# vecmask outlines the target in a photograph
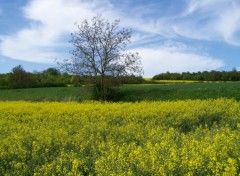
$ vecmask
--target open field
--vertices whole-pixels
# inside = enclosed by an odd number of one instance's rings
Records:
[[[93,99],[91,87],[54,87],[50,88],[36,88],[16,89],[12,89],[0,90],[0,100],[4,100],[4,101],[8,100],[11,101],[16,100],[37,101],[76,101],[91,100]]]
[[[131,102],[148,100],[153,101],[177,100],[196,99],[220,98],[222,97],[229,98],[233,98],[240,101],[240,82],[220,82],[218,83],[204,83],[166,84],[145,84],[125,85],[120,87],[119,94],[113,101],[120,101]],[[0,90],[0,100],[17,100],[40,101],[79,101],[92,100],[94,99],[93,92],[93,87],[71,87],[43,88],[21,89],[4,90]]]
[[[210,83],[201,83],[169,84],[165,84],[161,85],[161,84],[146,85],[122,86],[120,91],[122,95],[120,99],[122,101],[141,101],[146,100],[155,101],[175,100],[198,99],[220,98],[222,97],[229,98],[233,98],[240,101],[240,82],[212,82]]]
[[[164,102],[118,103],[102,103],[96,102],[82,103],[70,102],[66,103],[52,102],[0,102],[0,136],[1,140],[0,147],[0,175],[236,175],[240,173],[240,103],[234,100],[219,99],[217,100],[195,100]]]
[[[144,78],[145,81],[151,83],[163,84],[174,83],[199,83],[204,81],[187,80],[154,80],[151,78]]]

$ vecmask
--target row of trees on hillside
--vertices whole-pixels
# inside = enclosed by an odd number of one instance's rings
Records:
[[[0,74],[0,89],[22,88],[29,88],[50,87],[55,87],[76,86],[80,86],[84,84],[90,84],[94,83],[92,82],[93,78],[89,76],[72,75],[67,73],[62,73],[59,69],[53,68],[49,68],[40,72],[34,71],[36,72],[30,73],[32,72],[28,72],[20,65],[17,66],[13,68],[12,68],[11,72],[4,74]],[[123,76],[119,78],[119,83],[124,84],[138,84],[143,82],[143,79],[140,75],[139,77],[132,75],[128,75],[130,76]]]
[[[189,73],[191,72],[176,73],[172,73],[168,72],[159,74],[154,76],[152,79],[155,80],[188,80],[207,81],[240,81],[240,71],[237,71],[234,67],[232,71],[209,71],[197,72]]]
[[[0,76],[0,88],[2,89],[17,88],[25,88],[46,87],[61,87],[71,83],[71,76],[67,74],[61,74],[59,70],[55,68],[49,68],[41,72],[36,72],[32,73],[25,71],[25,70],[20,64],[12,69],[10,73],[2,74]]]

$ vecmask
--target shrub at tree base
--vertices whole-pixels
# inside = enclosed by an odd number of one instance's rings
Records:
[[[4,102],[0,102],[0,135],[1,139],[0,148],[0,175],[236,175],[240,173],[240,103],[234,100],[219,99],[217,100],[202,100],[166,102],[115,103],[88,102],[84,103],[56,103]]]

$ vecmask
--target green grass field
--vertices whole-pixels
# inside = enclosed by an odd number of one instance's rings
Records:
[[[217,83],[211,82],[213,83],[196,83],[158,84],[128,85],[120,86],[119,91],[119,96],[112,101],[116,101],[131,102],[147,100],[152,101],[167,101],[193,99],[198,99],[221,98],[221,97],[228,98],[233,98],[240,101],[240,82],[223,82]],[[46,88],[17,89],[7,90],[0,90],[0,100],[11,100],[9,101],[16,100],[39,101],[79,101],[92,100],[94,99],[92,87],[68,87]]]
[[[227,82],[215,83],[195,83],[179,84],[181,83],[175,84],[167,84],[161,85],[157,84],[155,85],[133,86],[122,86],[120,90],[121,94],[122,94],[120,100],[123,101],[139,101],[146,100],[155,101],[164,100],[162,101],[171,100],[175,100],[196,99],[200,99],[219,98],[223,97],[228,98],[233,98],[240,101],[240,82]]]
[[[20,89],[16,89],[0,90],[0,100],[6,101],[7,100],[13,101],[14,100],[38,101],[78,101],[91,100],[93,99],[92,92],[92,88],[90,87],[55,87],[53,88],[36,88]]]

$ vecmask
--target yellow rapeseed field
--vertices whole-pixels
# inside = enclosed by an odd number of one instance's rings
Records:
[[[0,102],[0,175],[33,175],[37,176],[44,175],[66,175],[70,176],[81,175],[170,175],[221,175],[232,176],[240,174],[240,101],[223,99],[215,100],[194,100],[167,102],[112,103],[87,102],[83,103],[71,102],[67,103],[51,102]]]

